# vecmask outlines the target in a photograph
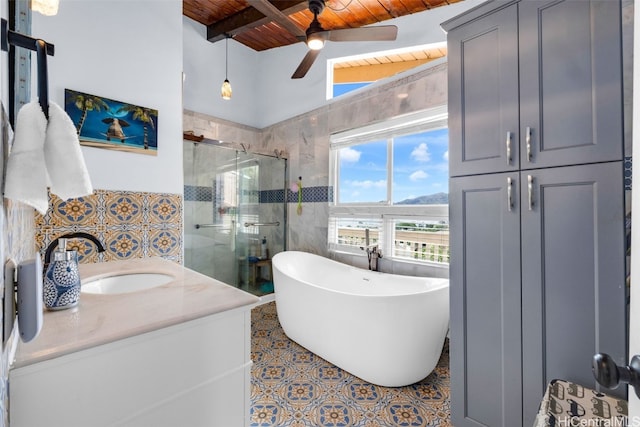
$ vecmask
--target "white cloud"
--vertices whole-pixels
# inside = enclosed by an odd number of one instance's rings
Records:
[[[411,153],[411,157],[415,159],[416,161],[421,162],[426,162],[430,161],[430,154],[426,143],[422,143],[420,144],[416,148],[415,147]]]
[[[366,189],[373,188],[386,188],[386,180],[381,180],[375,181],[369,180],[366,180],[362,181],[350,181],[349,184],[354,187],[362,188]]]
[[[419,170],[417,171],[412,173],[409,177],[410,180],[415,182],[416,181],[422,180],[427,178],[428,176],[429,175],[425,172],[421,170]]]
[[[355,163],[359,161],[361,154],[361,152],[351,148],[347,147],[340,150],[340,158],[341,162],[351,163]]]
[[[450,160],[449,159],[449,151],[447,150],[443,155],[443,159],[446,161]]]

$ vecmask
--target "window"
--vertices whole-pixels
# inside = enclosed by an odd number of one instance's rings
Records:
[[[423,261],[441,263],[449,263],[449,230],[447,221],[439,220],[423,220],[412,218],[404,218],[406,219],[395,220],[392,228],[394,232],[393,241],[392,256],[401,259],[416,261]]]
[[[446,56],[447,51],[446,42],[439,42],[430,44],[406,47],[397,49],[361,54],[331,59],[327,63],[328,78],[327,83],[327,99],[334,98],[369,85],[383,79],[389,78],[406,71],[410,70]]]
[[[258,212],[259,198],[259,192],[257,188],[259,172],[259,165],[255,164],[243,165],[235,160],[233,162],[219,167],[213,185],[214,202],[213,207],[213,223],[222,226],[216,231],[221,234],[230,234],[236,229],[234,224],[236,215],[239,224],[258,222],[259,218]],[[259,227],[250,227],[240,227],[238,233],[250,235],[259,235]]]
[[[357,249],[366,246],[366,230],[369,229],[369,244],[381,244],[380,240],[382,227],[382,221],[378,219],[358,218],[334,218],[329,228],[334,230],[336,234],[337,244],[341,246]]]
[[[338,149],[339,171],[339,181],[336,187],[339,203],[385,203],[387,196],[387,140],[379,140],[361,144],[356,144]]]
[[[386,258],[417,262],[449,264],[448,194],[448,131],[446,125],[446,106],[444,106],[396,118],[382,123],[332,135],[331,142],[331,171],[334,199],[330,205],[329,244],[331,250],[362,252],[368,234],[370,244],[378,244]]]

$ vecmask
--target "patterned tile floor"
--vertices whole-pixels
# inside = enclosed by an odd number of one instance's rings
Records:
[[[436,368],[427,378],[414,385],[396,388],[381,387],[366,382],[329,363],[287,338],[278,322],[275,301],[254,308],[252,312],[252,357],[253,363],[251,386],[251,426],[261,427],[274,426],[325,426],[330,427],[365,426],[370,427],[405,426],[431,426],[450,427],[448,340]]]

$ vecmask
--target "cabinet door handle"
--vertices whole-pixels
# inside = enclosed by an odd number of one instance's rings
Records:
[[[533,177],[530,175],[528,175],[528,210],[533,210],[534,201],[533,196]]]
[[[532,156],[532,150],[531,143],[532,135],[532,131],[531,127],[526,127],[526,138],[525,136],[526,143],[527,159],[530,163],[531,162]]]
[[[506,142],[506,155],[507,165],[511,165],[512,159],[511,149],[512,137],[512,133],[508,131],[507,133]]]
[[[511,212],[514,205],[513,204],[512,190],[513,184],[512,179],[511,177],[507,177],[507,201],[508,211]]]

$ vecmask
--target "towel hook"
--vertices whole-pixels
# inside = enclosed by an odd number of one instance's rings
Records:
[[[41,39],[36,39],[13,31],[8,29],[8,23],[6,19],[1,19],[1,41],[0,48],[4,51],[9,51],[9,45],[22,47],[37,52],[38,92],[39,102],[45,116],[48,120],[49,101],[48,103],[48,84],[47,55],[53,56],[55,51],[54,45],[47,42]]]
[[[38,97],[40,105],[44,114],[47,119],[49,118],[48,84],[47,58],[46,49],[47,43],[43,40],[39,39],[35,41],[36,47],[37,59]]]

